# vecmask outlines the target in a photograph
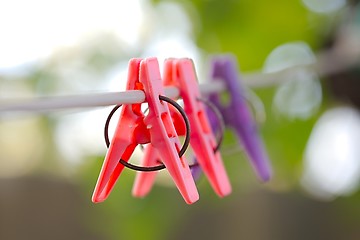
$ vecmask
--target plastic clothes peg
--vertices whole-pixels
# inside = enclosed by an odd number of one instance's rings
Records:
[[[149,58],[144,60],[138,59],[132,59],[129,64],[127,90],[143,90],[149,106],[149,112],[146,117],[141,111],[141,104],[124,105],[112,140],[101,170],[92,198],[93,202],[100,202],[105,200],[109,195],[124,167],[119,161],[121,159],[128,161],[137,145],[148,143],[157,151],[179,190],[185,201],[189,204],[196,202],[199,198],[197,190],[189,168],[187,162],[184,157],[180,158],[178,154],[180,143],[173,124],[171,120],[168,106],[166,103],[159,100],[159,96],[163,95],[163,91],[157,58]],[[144,159],[150,157],[145,153]]]
[[[203,104],[199,99],[201,97],[192,60],[188,59],[169,59],[165,61],[164,82],[164,86],[176,86],[180,91],[180,95],[184,102],[184,109],[189,119],[191,128],[191,137],[190,144],[199,163],[215,192],[221,197],[223,197],[231,193],[231,187],[219,152],[214,153],[214,149],[217,143],[214,135],[210,127]],[[154,172],[138,172],[133,189],[133,195],[139,197],[145,196],[151,190],[156,173]],[[143,165],[148,166],[154,165],[161,158],[151,146],[147,146],[146,152],[153,158],[147,158],[148,162],[144,162]],[[182,129],[181,125],[179,128]]]
[[[244,90],[241,85],[241,81],[235,57],[230,55],[226,56],[218,56],[213,59],[211,69],[211,81],[222,81],[226,86],[226,90],[229,94],[230,100],[229,104],[225,106],[221,103],[219,93],[213,93],[208,96],[210,101],[219,109],[223,116],[226,125],[234,130],[240,141],[241,141],[245,151],[253,166],[258,176],[262,181],[266,181],[270,179],[272,172],[269,162],[268,157],[257,129],[256,123],[253,118],[249,108],[244,97]],[[216,127],[216,122],[213,117],[210,120],[215,131]]]

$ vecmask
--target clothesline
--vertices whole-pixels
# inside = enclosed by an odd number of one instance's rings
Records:
[[[145,96],[143,92],[138,90],[130,90],[132,91],[98,93],[64,96],[43,97],[22,99],[0,99],[0,114],[3,112],[34,112],[41,113],[63,109],[69,109],[86,108],[124,104],[141,103],[145,101]],[[308,64],[300,64],[280,71],[269,73],[259,73],[243,74],[243,80],[245,85],[252,88],[260,88],[273,86],[292,79],[290,73],[303,69],[312,70],[316,72],[321,76],[328,76],[345,70],[360,62],[360,57],[348,56],[341,56],[338,52],[333,50],[319,54],[316,62]],[[206,83],[200,84],[200,92],[205,95],[214,92],[222,92],[226,87],[219,81],[209,84]],[[174,87],[165,87],[165,96],[172,98],[176,98],[180,95],[178,89]]]

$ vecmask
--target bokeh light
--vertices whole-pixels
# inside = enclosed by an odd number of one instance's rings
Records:
[[[320,83],[316,73],[311,70],[304,68],[291,71],[284,77],[288,80],[278,86],[274,99],[274,106],[277,111],[283,115],[291,119],[306,119],[312,116],[318,109],[321,103],[322,97],[322,92]],[[312,64],[316,61],[314,54],[306,43],[302,42],[295,42],[293,43],[287,43],[274,49],[267,58],[264,67],[264,72],[270,73],[286,69],[290,67]]]
[[[300,65],[313,64],[316,60],[314,54],[308,44],[304,42],[291,42],[284,44],[277,47],[272,51],[266,59],[263,69],[264,73],[270,73],[283,70],[292,67]]]
[[[325,112],[315,125],[306,148],[304,159],[304,170],[302,182],[304,188],[310,192],[314,196],[325,199],[329,199],[341,195],[347,195],[358,189],[360,177],[360,160],[359,162],[360,150],[358,144],[360,141],[360,113],[355,109],[348,107],[339,107]]]
[[[302,0],[305,5],[308,9],[317,13],[331,13],[340,9],[346,5],[346,0]]]

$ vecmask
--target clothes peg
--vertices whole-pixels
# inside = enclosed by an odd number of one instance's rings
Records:
[[[199,198],[199,196],[187,162],[184,157],[179,158],[178,154],[180,143],[178,137],[171,119],[169,109],[167,104],[159,100],[159,96],[163,95],[163,91],[157,58],[149,58],[144,60],[140,59],[132,59],[129,64],[127,90],[143,90],[149,106],[149,113],[145,117],[141,110],[141,104],[124,105],[112,140],[101,170],[92,198],[93,202],[102,202],[107,198],[115,184],[124,167],[119,161],[121,159],[127,162],[138,144],[150,143],[160,156],[162,161],[168,170],[185,201],[189,204],[196,202]],[[145,151],[144,161],[150,157]]]
[[[189,119],[191,128],[191,137],[190,144],[199,163],[215,192],[221,197],[223,197],[231,193],[231,187],[219,152],[214,150],[216,146],[216,142],[215,137],[210,127],[203,104],[199,99],[201,98],[193,63],[190,59],[169,59],[165,61],[164,78],[164,86],[176,86],[180,91],[180,95],[184,102],[184,109]],[[133,189],[133,195],[137,197],[143,197],[151,190],[156,173],[154,172],[138,172]],[[151,145],[146,147],[146,153],[153,157],[146,158],[142,165],[146,166],[152,166],[162,158]],[[180,125],[178,133],[184,128]],[[176,122],[176,115],[173,115],[174,122]]]
[[[234,56],[221,56],[213,58],[211,69],[211,81],[222,81],[226,86],[226,91],[229,93],[230,101],[226,107],[221,103],[219,94],[215,93],[209,94],[208,99],[214,104],[215,104],[222,114],[226,125],[233,129],[241,142],[248,157],[259,178],[263,181],[268,181],[272,175],[272,171],[269,162],[268,157],[257,129],[256,123],[254,120],[244,97],[244,90],[242,86],[239,72],[237,66],[237,62]],[[216,122],[213,118],[209,118],[215,131],[216,127],[217,129]]]

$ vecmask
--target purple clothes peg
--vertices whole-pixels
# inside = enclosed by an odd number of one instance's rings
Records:
[[[241,142],[248,157],[259,178],[263,181],[268,181],[272,174],[272,172],[267,155],[260,136],[259,136],[255,120],[253,118],[250,110],[244,97],[244,90],[241,84],[240,76],[235,57],[230,55],[214,57],[211,68],[211,81],[222,81],[226,86],[226,90],[229,94],[230,99],[229,103],[226,107],[221,103],[219,93],[215,93],[209,94],[208,98],[219,110],[222,114],[226,125],[227,126],[233,129]],[[214,114],[207,113],[214,132],[219,128],[218,124],[214,118]]]
[[[199,164],[195,164],[191,167],[190,171],[191,169],[191,173],[194,180],[197,181],[199,180],[202,174],[203,173],[201,168]],[[195,157],[194,159],[195,161],[193,162],[197,163],[197,161]]]

